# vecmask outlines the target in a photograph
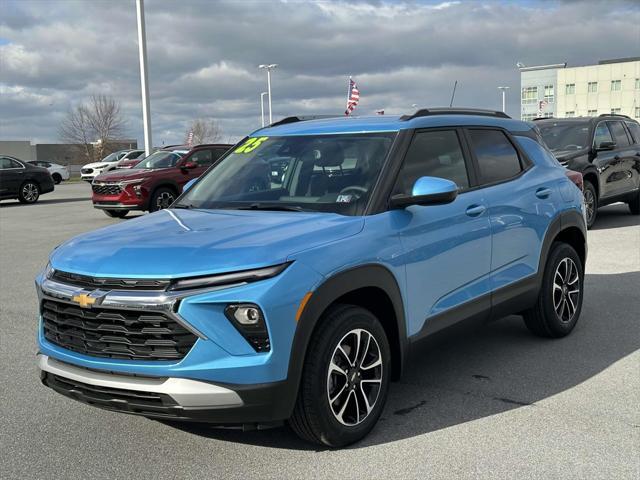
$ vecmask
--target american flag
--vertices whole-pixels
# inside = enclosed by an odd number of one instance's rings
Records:
[[[544,100],[538,102],[538,117],[542,117],[544,108],[548,105],[548,101]]]
[[[349,93],[347,101],[347,107],[345,111],[345,115],[349,115],[355,108],[359,101],[360,96],[359,95],[359,91],[355,82],[350,78],[349,81]]]
[[[193,138],[194,136],[193,131],[190,131],[187,137],[187,144],[190,148],[192,146],[193,142]]]

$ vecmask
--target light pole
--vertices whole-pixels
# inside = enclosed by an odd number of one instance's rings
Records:
[[[267,93],[269,92],[263,92],[260,94],[261,114],[261,124],[263,128],[265,126],[264,109],[264,96],[269,94]]]
[[[499,86],[498,89],[501,90],[502,94],[502,111],[505,112],[506,112],[506,90],[510,88],[509,86]]]
[[[152,144],[152,140],[150,116],[150,109],[148,87],[146,44],[146,39],[144,13],[144,0],[136,0],[138,40],[141,84],[141,89],[143,112],[143,126],[144,132],[145,154],[147,156],[151,155]]]
[[[259,65],[259,69],[267,69],[267,92],[268,96],[269,116],[269,124],[273,123],[272,122],[272,106],[271,83],[271,70],[276,68],[279,65],[275,64],[263,64]]]

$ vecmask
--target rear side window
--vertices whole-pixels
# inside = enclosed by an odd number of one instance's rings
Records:
[[[633,138],[635,144],[640,144],[640,124],[632,122],[626,122],[626,124]]]
[[[213,160],[214,162],[220,158],[228,149],[226,148],[217,149],[213,150]]]
[[[420,132],[416,133],[409,148],[395,188],[393,193],[403,193],[409,195],[416,180],[423,176],[428,176],[444,178],[453,181],[461,190],[470,187],[464,158],[457,133],[451,130]]]
[[[630,145],[630,142],[623,124],[621,121],[612,121],[608,123],[611,131],[614,137],[614,141],[616,142],[617,147],[624,147]]]
[[[595,130],[594,137],[594,144],[597,148],[601,143],[606,142],[613,142],[613,139],[609,130],[605,122],[600,122],[597,126]]]
[[[507,137],[502,131],[481,129],[475,130],[471,129],[469,133],[472,149],[475,154],[478,163],[480,179],[480,184],[488,184],[510,179],[519,174],[522,170],[520,159],[516,150]]]

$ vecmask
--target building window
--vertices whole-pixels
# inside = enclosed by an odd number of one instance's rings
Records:
[[[635,88],[636,90],[640,90],[640,78],[636,78],[635,81]]]
[[[546,112],[543,114],[543,118],[553,118],[553,112]]]
[[[565,87],[565,94],[575,94],[575,84],[566,84]]]
[[[553,103],[554,101],[554,85],[546,85],[544,88],[544,100],[548,103]]]
[[[621,89],[621,80],[612,80],[611,83],[611,91],[620,91]]]
[[[537,95],[537,87],[526,87],[522,89],[522,104],[533,104],[537,103],[538,96]]]
[[[588,93],[596,93],[597,91],[598,83],[596,82],[588,82]]]
[[[568,111],[566,112],[565,113],[565,117],[569,118],[571,117],[575,117],[575,111]]]
[[[597,116],[597,110],[588,110],[587,114],[589,117],[593,117]]]
[[[536,114],[530,113],[526,113],[528,114],[523,113],[520,118],[524,121],[532,121],[535,117],[536,119]]]
[[[635,118],[640,118],[640,107],[635,107]]]
[[[621,112],[621,108],[612,108],[611,110],[611,114],[620,114]]]

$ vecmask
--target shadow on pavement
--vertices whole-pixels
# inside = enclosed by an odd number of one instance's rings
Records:
[[[594,224],[590,230],[600,230],[640,225],[640,216],[631,214],[626,204],[615,204],[617,205],[608,206],[598,210],[597,216]]]
[[[640,348],[637,313],[639,309],[637,293],[640,286],[640,271],[620,274],[587,275],[585,281],[586,295],[580,320],[572,334],[564,339],[541,339],[530,334],[519,316],[507,317],[469,334],[452,338],[415,354],[400,382],[391,384],[389,399],[379,423],[367,438],[350,448],[356,449],[413,437],[525,406],[536,408],[536,403],[585,382],[618,361]],[[175,424],[170,426],[201,436],[233,442],[276,448],[311,450],[319,449],[300,440],[287,428],[245,432],[221,429],[201,424]]]
[[[53,199],[48,200],[46,199],[40,199],[34,204],[23,204],[16,200],[10,203],[0,203],[0,208],[18,207],[19,206],[26,207],[42,205],[55,204],[63,203],[82,202],[90,202],[92,197],[82,197],[84,198],[75,197],[73,198],[69,198]]]

